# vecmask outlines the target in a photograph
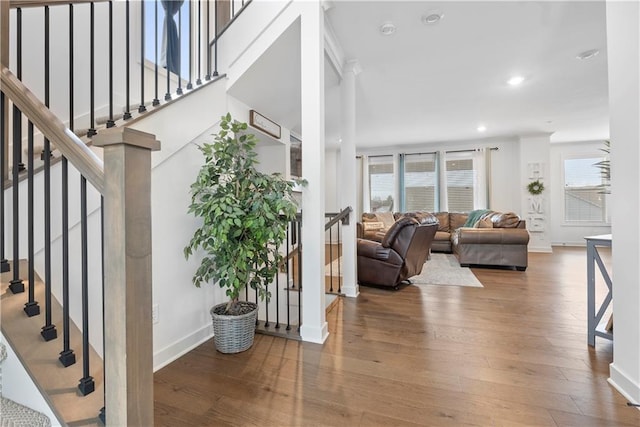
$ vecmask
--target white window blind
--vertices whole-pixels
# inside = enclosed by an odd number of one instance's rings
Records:
[[[449,212],[471,212],[474,208],[474,174],[472,152],[463,152],[461,153],[446,153],[446,160],[445,164],[446,168],[447,202]]]
[[[596,156],[585,158],[565,159],[564,164],[565,190],[564,194],[565,204],[565,221],[570,222],[606,222],[606,199],[602,189],[603,180],[599,170],[594,164],[604,159]]]
[[[404,206],[403,210],[408,212],[419,211],[436,212],[436,200],[437,176],[436,163],[437,161],[435,153],[427,154],[406,154],[404,157],[404,171],[403,182]]]
[[[372,212],[380,212],[387,211],[392,212],[394,208],[394,202],[393,198],[394,190],[394,168],[392,155],[387,155],[383,156],[373,156],[369,157],[369,170],[370,192],[370,206]]]

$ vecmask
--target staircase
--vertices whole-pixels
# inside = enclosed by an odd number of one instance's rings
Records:
[[[155,9],[155,60],[162,39],[157,18],[161,2],[68,1],[62,2],[15,0],[0,2],[1,127],[0,180],[6,196],[0,199],[2,332],[62,425],[99,425],[105,422],[112,425],[153,425],[153,358],[151,312],[151,235],[151,168],[173,168],[194,139],[227,109],[224,88],[216,69],[217,37],[232,16],[220,16],[233,2],[186,2],[186,8],[177,11],[178,31],[186,21],[190,60],[182,68],[169,61],[165,68],[148,59],[141,48],[136,62],[134,42],[144,42],[150,14],[145,14],[145,6]],[[195,126],[189,126],[192,138],[184,141],[185,130],[174,126],[173,135],[179,134],[182,142],[172,141],[168,118],[177,107],[209,114]],[[163,154],[151,160],[150,152],[160,147],[154,135],[159,130],[167,140]],[[211,97],[222,100],[211,110]],[[244,2],[234,12],[243,11]]]

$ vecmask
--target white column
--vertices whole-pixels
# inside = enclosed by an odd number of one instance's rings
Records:
[[[303,288],[302,295],[303,319],[301,329],[301,336],[304,341],[322,343],[328,336],[325,312],[325,291],[324,287],[325,251],[324,211],[325,151],[324,49],[324,16],[319,2],[300,1],[301,12],[301,115],[303,144],[302,149],[302,170],[309,184],[303,189],[302,202],[303,211],[302,218],[302,280]]]
[[[613,274],[613,311],[615,320],[613,362],[610,366],[610,383],[631,402],[640,403],[640,300],[640,225],[637,220],[630,219],[640,208],[640,172],[638,166],[640,162],[640,132],[638,120],[640,116],[639,51],[640,5],[636,2],[622,2],[607,1],[606,10],[611,156],[611,194]]]
[[[550,189],[551,185],[550,174],[550,133],[544,133],[520,138],[520,190],[522,194],[520,216],[527,221],[527,228],[530,232],[530,239],[528,247],[529,252],[551,252],[550,223]],[[536,175],[544,185],[545,189],[542,194],[536,197],[540,204],[541,209],[533,209],[531,197],[527,188],[528,184],[534,180],[531,173],[533,165],[539,168],[539,174]]]
[[[340,152],[341,158],[341,174],[342,178],[340,183],[341,199],[340,209],[350,206],[354,209],[349,219],[349,224],[342,226],[342,237],[343,277],[342,292],[349,297],[356,297],[359,292],[356,267],[356,224],[359,219],[356,216],[357,193],[356,188],[357,179],[356,150],[356,77],[360,70],[357,61],[350,61],[346,65],[342,75],[343,79],[341,83],[341,135],[342,139]]]

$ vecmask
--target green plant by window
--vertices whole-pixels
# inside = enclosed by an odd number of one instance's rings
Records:
[[[600,151],[602,151],[606,154],[606,158],[594,164],[600,170],[600,174],[602,179],[601,189],[600,193],[607,194],[611,194],[610,186],[610,182],[611,176],[609,153],[610,155],[610,143],[609,139],[604,141],[605,148],[601,148]]]
[[[206,143],[199,147],[205,159],[191,190],[192,197],[189,212],[202,219],[202,224],[195,232],[184,252],[187,259],[201,248],[205,254],[193,277],[194,286],[200,287],[202,283],[213,282],[225,290],[230,300],[226,309],[226,314],[233,314],[241,292],[248,286],[256,290],[262,299],[270,297],[266,287],[274,278],[284,257],[277,249],[285,239],[288,225],[296,216],[297,206],[292,196],[294,183],[277,174],[265,174],[256,170],[257,156],[255,149],[257,140],[254,134],[246,134],[247,124],[234,121],[229,113],[221,119],[220,130],[215,136],[213,143]]]
[[[544,190],[545,188],[543,183],[539,180],[536,180],[528,184],[527,188],[529,193],[533,195],[537,195],[541,194]]]

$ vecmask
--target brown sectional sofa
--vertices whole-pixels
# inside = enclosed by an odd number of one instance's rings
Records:
[[[516,214],[489,211],[480,215],[473,227],[464,227],[470,214],[458,213],[440,212],[432,214],[423,212],[403,213],[363,213],[362,223],[358,223],[358,237],[370,240],[381,241],[393,221],[405,216],[416,216],[433,215],[438,219],[439,225],[431,248],[431,252],[441,252],[454,253],[462,266],[476,265],[495,266],[509,266],[521,271],[526,270],[528,263],[528,249],[529,235],[526,229],[525,221],[520,219]]]

